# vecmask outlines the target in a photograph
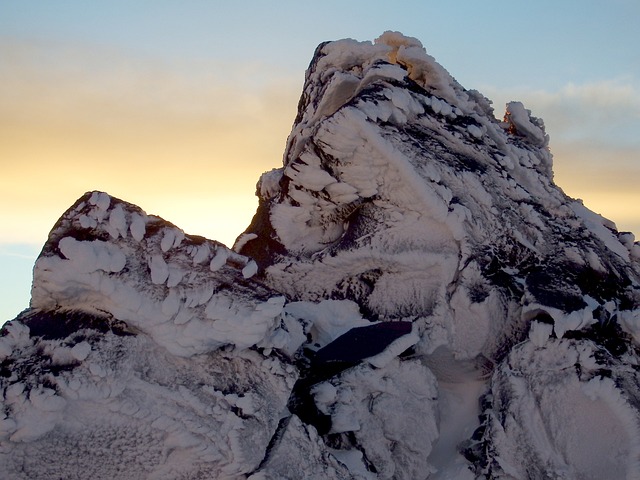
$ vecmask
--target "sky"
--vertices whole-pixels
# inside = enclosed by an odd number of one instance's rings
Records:
[[[554,159],[555,182],[570,196],[583,199],[586,206],[614,221],[620,229],[640,234],[640,43],[640,3],[636,0],[441,1],[305,0],[256,1],[152,0],[93,2],[74,0],[0,0],[0,323],[9,320],[29,305],[32,266],[56,219],[86,191],[102,190],[173,222],[187,232],[231,244],[249,223],[256,207],[255,185],[261,173],[281,166],[285,142],[293,122],[306,68],[318,43],[347,37],[370,42],[389,29],[415,37],[465,88],[478,90],[494,102],[495,114],[501,119],[506,101],[518,100],[545,122]]]

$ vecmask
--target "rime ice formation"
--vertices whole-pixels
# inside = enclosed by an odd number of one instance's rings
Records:
[[[232,250],[216,242],[188,235],[172,225],[102,192],[88,192],[59,219],[35,265],[31,307],[5,326],[0,341],[1,374],[0,463],[5,478],[322,479],[640,479],[640,246],[632,236],[564,194],[554,183],[545,125],[519,102],[508,103],[503,121],[495,118],[489,99],[460,85],[412,38],[388,31],[373,43],[344,40],[319,45],[307,72],[299,109],[286,149],[283,167],[264,174],[258,183],[259,210]]]

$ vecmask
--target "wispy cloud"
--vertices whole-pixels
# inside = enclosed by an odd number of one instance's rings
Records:
[[[504,103],[511,100],[521,100],[533,115],[543,119],[550,137],[550,144],[554,159],[555,181],[571,196],[582,198],[588,207],[614,220],[620,228],[640,233],[640,161],[640,85],[632,78],[620,78],[600,82],[580,84],[570,83],[556,91],[501,90],[488,87],[483,88],[483,93],[494,100],[497,115]]]
[[[41,248],[34,245],[28,244],[4,244],[0,243],[0,259],[4,257],[10,257],[12,258],[21,259],[32,262],[36,259]]]
[[[637,134],[640,123],[640,85],[631,78],[624,78],[584,84],[569,83],[557,91],[531,90],[517,90],[507,91],[485,86],[484,93],[493,99],[498,113],[507,100],[522,100],[533,114],[544,119],[553,141],[563,142],[578,140],[592,144],[612,145],[620,147],[640,147],[640,138]]]

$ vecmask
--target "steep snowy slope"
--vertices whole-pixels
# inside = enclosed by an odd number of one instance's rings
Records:
[[[481,380],[490,378],[479,442],[471,442],[465,453],[474,463],[473,472],[493,477],[544,478],[565,475],[574,478],[607,478],[636,478],[638,446],[637,393],[635,346],[626,332],[637,336],[640,248],[630,233],[618,234],[614,225],[565,195],[552,181],[552,160],[543,123],[517,102],[508,103],[504,121],[496,120],[488,100],[475,91],[466,91],[412,39],[388,31],[373,44],[346,40],[320,45],[308,70],[299,109],[281,169],[264,174],[258,186],[260,209],[237,250],[258,260],[264,282],[293,299],[315,300],[326,298],[355,300],[370,320],[411,321],[420,340],[412,349],[412,358],[419,358],[438,379],[440,396],[461,407],[457,412],[449,404],[442,413],[440,430],[456,428],[456,417],[469,414],[468,396],[477,397]],[[443,470],[441,445],[431,459]],[[610,419],[599,424],[588,421],[591,414]],[[531,413],[542,410],[538,424],[529,423]],[[554,388],[560,392],[550,400],[541,393]],[[538,444],[539,429],[545,432],[546,443]],[[522,365],[522,372],[512,372],[514,361]],[[442,443],[458,441],[441,433]],[[520,391],[514,392],[514,376],[519,378]],[[567,364],[579,351],[582,360]],[[625,424],[626,437],[614,426]]]
[[[258,184],[259,207],[252,223],[231,250],[214,241],[188,235],[159,218],[99,191],[86,194],[59,219],[35,265],[31,307],[3,329],[0,339],[0,464],[5,478],[433,479],[513,478],[640,479],[640,263],[640,248],[630,233],[618,233],[613,224],[567,196],[553,183],[552,160],[544,125],[518,102],[508,104],[504,120],[495,119],[489,99],[460,85],[412,38],[388,31],[373,43],[344,40],[319,45],[307,73],[297,116],[287,144],[283,167],[264,174]]]

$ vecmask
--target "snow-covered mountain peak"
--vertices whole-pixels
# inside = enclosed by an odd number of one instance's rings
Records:
[[[215,479],[350,479],[443,480],[556,478],[577,479],[637,479],[640,471],[640,246],[630,232],[617,232],[615,225],[564,194],[554,183],[545,125],[518,101],[508,103],[503,121],[494,118],[491,102],[478,92],[465,89],[428,54],[418,40],[387,31],[373,43],[341,40],[320,45],[311,61],[282,167],[263,174],[258,183],[259,210],[232,250],[217,242],[186,234],[176,226],[102,192],[89,192],[78,200],[56,223],[35,265],[31,306],[3,328],[0,340],[0,470],[6,478]]]
[[[419,41],[395,32],[386,32],[375,43],[346,40],[325,43],[318,47],[306,75],[297,117],[287,144],[283,168],[264,174],[258,185],[260,198],[275,204],[269,222],[276,235],[269,234],[270,248],[278,250],[280,246],[299,253],[311,254],[335,244],[345,233],[346,218],[364,202],[388,203],[403,210],[415,210],[420,217],[430,211],[432,216],[446,223],[448,228],[460,233],[464,228],[447,213],[451,198],[457,201],[473,192],[477,195],[474,203],[487,202],[493,191],[503,191],[519,200],[530,194],[554,207],[566,202],[552,183],[552,159],[543,122],[530,114],[519,101],[507,105],[504,123],[495,119],[489,100],[476,91],[466,90],[424,50]],[[504,185],[465,186],[457,194],[442,177],[444,166],[427,158],[438,153],[428,148],[424,141],[433,138],[458,172],[466,171],[468,181],[476,181],[475,172],[491,171],[490,180]],[[411,143],[424,146],[418,156],[408,152]],[[264,253],[249,247],[261,263]],[[433,202],[433,194],[443,199]],[[432,186],[425,190],[423,180]]]
[[[359,42],[351,39],[347,39],[323,43],[317,49],[305,77],[305,85],[299,106],[299,111],[285,156],[298,155],[300,147],[298,142],[305,139],[304,128],[313,124],[323,117],[330,116],[371,83],[383,80],[398,82],[408,78],[419,86],[446,101],[449,108],[457,107],[460,111],[467,113],[474,109],[490,112],[489,102],[483,98],[475,98],[474,91],[470,96],[448,72],[427,53],[419,40],[405,36],[398,32],[387,31],[373,42]]]
[[[508,103],[504,123],[494,119],[489,101],[479,93],[465,90],[424,51],[419,41],[388,31],[373,44],[344,40],[320,45],[308,70],[298,113],[281,169],[264,174],[259,184],[260,207],[239,251],[257,260],[266,283],[296,299],[346,298],[357,302],[372,319],[412,319],[429,332],[420,347],[429,353],[442,344],[464,359],[493,356],[504,349],[502,334],[512,342],[514,329],[524,333],[534,311],[592,309],[591,298],[601,307],[617,296],[626,305],[637,304],[637,247],[625,242],[605,221],[565,195],[552,181],[552,160],[543,123],[519,102]],[[468,322],[485,322],[480,330],[488,335],[467,336]],[[592,279],[578,287],[575,272]],[[470,308],[474,309],[474,320],[459,315]],[[501,309],[512,301],[515,311]],[[549,287],[552,270],[554,286]]]

